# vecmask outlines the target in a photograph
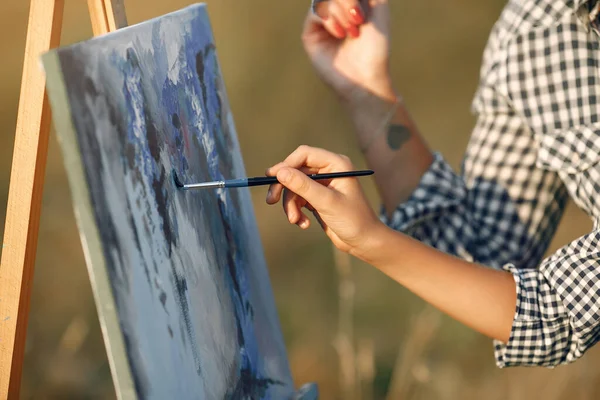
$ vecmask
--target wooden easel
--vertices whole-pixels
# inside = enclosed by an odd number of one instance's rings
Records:
[[[51,119],[45,88],[45,77],[40,66],[39,55],[60,44],[64,0],[31,0],[18,114],[2,254],[0,266],[0,399],[18,399],[20,387],[32,283],[36,252]],[[104,34],[126,26],[127,24],[123,0],[88,0],[88,4],[94,35]]]
[[[60,44],[64,0],[30,0],[30,9],[14,149],[2,255],[0,266],[0,400],[19,398],[30,298],[37,245],[51,118],[45,86],[45,77],[40,65],[39,56]],[[127,26],[127,22],[123,0],[87,0],[94,35],[101,35]],[[316,384],[306,384],[295,393],[294,400],[315,400],[319,397]]]

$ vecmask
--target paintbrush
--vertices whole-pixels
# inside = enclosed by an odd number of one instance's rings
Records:
[[[199,183],[185,184],[180,180],[176,172],[173,170],[173,177],[175,184],[179,189],[186,190],[208,189],[221,188],[235,188],[257,186],[270,185],[278,182],[277,177],[254,177],[217,181]],[[306,175],[313,180],[324,180],[342,178],[366,176],[374,174],[374,171],[370,170],[358,170],[356,171],[352,171],[332,173],[314,174]]]

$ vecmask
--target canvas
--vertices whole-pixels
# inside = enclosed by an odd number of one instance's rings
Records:
[[[175,399],[281,399],[293,397],[294,389],[248,189],[211,190],[192,192],[177,190],[173,180],[173,170],[186,182],[196,182],[237,178],[246,176],[205,5],[194,5],[178,12],[46,54],[43,58],[54,121],[72,190],[79,228],[117,391],[122,398]]]

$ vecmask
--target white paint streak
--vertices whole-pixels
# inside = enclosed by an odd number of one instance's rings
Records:
[[[168,79],[174,84],[178,83],[181,68],[180,51],[182,44],[183,33],[180,31],[186,27],[178,21],[172,20],[163,20],[160,24],[160,38],[166,49],[168,68]]]

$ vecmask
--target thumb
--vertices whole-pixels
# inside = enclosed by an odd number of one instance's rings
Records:
[[[305,173],[293,168],[285,167],[277,172],[277,180],[285,187],[303,198],[318,210],[329,207],[333,193],[332,190],[311,179]]]

